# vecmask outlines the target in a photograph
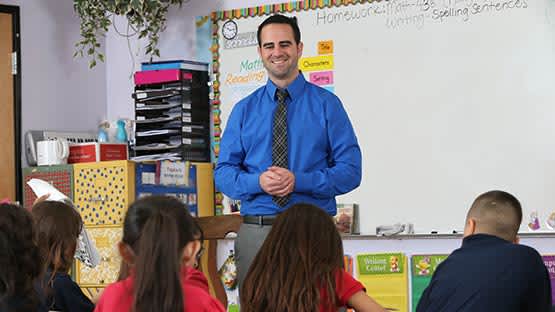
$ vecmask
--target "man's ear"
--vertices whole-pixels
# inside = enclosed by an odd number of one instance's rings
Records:
[[[125,243],[121,241],[118,244],[118,249],[121,256],[124,262],[125,262],[129,265],[133,265],[135,256],[133,251],[130,246]]]
[[[300,41],[297,48],[297,55],[299,59],[302,55],[304,46],[302,41]]]

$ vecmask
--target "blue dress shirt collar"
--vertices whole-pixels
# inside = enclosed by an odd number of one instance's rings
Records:
[[[285,88],[288,91],[289,97],[292,101],[298,98],[300,98],[302,93],[305,86],[306,81],[303,74],[299,73],[294,81]],[[269,78],[266,85],[266,92],[270,98],[275,99],[276,91],[278,88]]]

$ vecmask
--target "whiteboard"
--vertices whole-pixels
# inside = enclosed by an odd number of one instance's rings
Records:
[[[525,212],[521,231],[528,231],[529,216],[537,214],[541,228],[537,231],[553,231],[545,226],[546,219],[555,209],[555,0],[394,0],[290,11],[284,14],[297,16],[304,44],[303,58],[319,57],[318,42],[332,41],[333,83],[326,86],[340,97],[354,126],[363,154],[363,179],[359,188],[338,198],[338,203],[359,203],[361,233],[374,234],[376,226],[398,223],[412,223],[416,233],[449,233],[462,230],[467,209],[478,194],[493,189],[507,190],[521,200]],[[238,35],[231,41],[221,35],[222,24],[230,18],[218,19],[218,76],[222,130],[234,104],[266,81],[267,77],[256,52],[256,41],[252,42],[257,27],[268,15],[233,18],[238,27]],[[308,81],[312,72],[303,71]]]

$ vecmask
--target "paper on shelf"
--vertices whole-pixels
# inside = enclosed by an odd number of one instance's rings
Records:
[[[160,130],[155,130],[141,131],[137,131],[136,134],[137,137],[149,136],[153,136],[160,135],[177,133],[180,131],[176,130],[166,129],[162,129]]]
[[[145,161],[166,160],[181,160],[182,158],[180,153],[177,153],[173,152],[171,153],[166,153],[152,154],[139,156],[131,157],[130,160],[137,161]]]

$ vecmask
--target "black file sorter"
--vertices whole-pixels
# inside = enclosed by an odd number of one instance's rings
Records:
[[[177,69],[180,73],[178,80],[160,82],[149,84],[136,85],[133,95],[135,102],[135,136],[132,142],[132,160],[148,160],[167,159],[211,162],[210,119],[210,109],[207,65],[206,71],[198,70]]]

